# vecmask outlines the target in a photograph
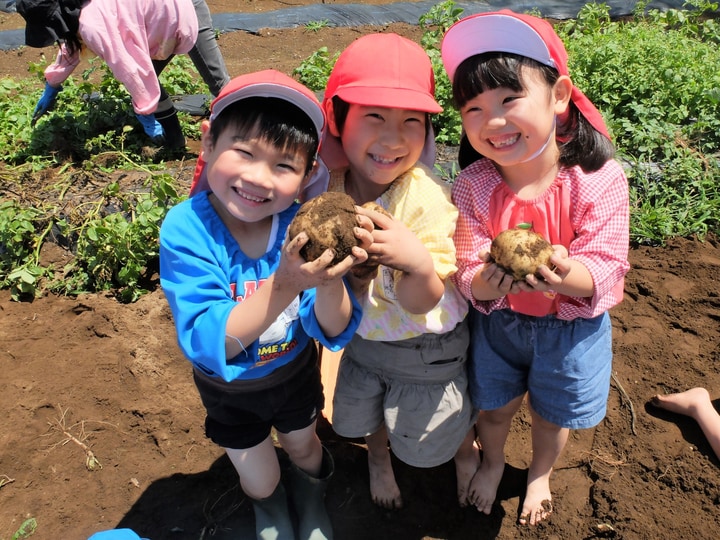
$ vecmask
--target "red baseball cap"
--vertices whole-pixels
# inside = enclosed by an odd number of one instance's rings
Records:
[[[569,76],[567,61],[568,56],[563,43],[550,24],[546,20],[526,14],[519,14],[506,9],[494,12],[481,13],[469,16],[457,22],[448,29],[441,44],[441,53],[444,66],[449,78],[453,80],[457,67],[469,57],[489,52],[505,52],[527,57],[554,68],[562,75]],[[571,98],[580,112],[598,132],[610,139],[607,128],[600,113],[592,103],[577,87],[573,86]]]
[[[210,105],[210,123],[227,107],[231,104],[244,99],[255,97],[279,98],[291,103],[306,113],[313,123],[317,131],[319,141],[321,141],[325,120],[325,115],[315,94],[302,84],[285,74],[276,70],[270,69],[238,76],[232,79],[221,91]],[[199,192],[209,189],[205,167],[205,162],[200,154],[198,158],[190,191],[191,196]],[[306,189],[315,183],[313,177]]]
[[[434,75],[431,62],[427,54],[421,46],[410,40],[394,33],[376,33],[363,36],[352,43],[341,53],[336,62],[327,83],[323,104],[327,112],[327,102],[336,95],[348,103],[360,105],[404,109],[432,113],[442,112],[442,108],[434,98]]]

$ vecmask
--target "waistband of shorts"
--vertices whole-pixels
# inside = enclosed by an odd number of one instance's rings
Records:
[[[345,350],[348,360],[374,372],[410,384],[434,384],[440,381],[451,380],[464,375],[469,343],[469,330],[467,321],[463,320],[452,330],[445,334],[428,334],[399,341],[382,341],[366,340],[356,334]],[[429,360],[429,356],[435,356],[434,361]]]
[[[515,324],[528,323],[539,328],[564,328],[573,326],[577,324],[583,324],[586,320],[591,322],[600,320],[608,313],[605,312],[593,318],[558,319],[557,314],[550,314],[542,316],[536,316],[519,313],[509,309],[492,311],[490,315],[494,315],[513,321],[508,324]]]
[[[312,339],[304,350],[299,353],[297,357],[287,364],[282,366],[263,377],[252,379],[237,379],[229,382],[217,377],[211,377],[195,367],[193,367],[194,378],[195,377],[204,383],[227,392],[250,392],[266,390],[277,386],[291,379],[312,366],[317,360],[317,347]]]

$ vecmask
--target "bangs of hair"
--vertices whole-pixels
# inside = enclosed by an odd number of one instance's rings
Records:
[[[550,84],[554,84],[558,77],[558,73],[553,69],[527,57],[503,52],[491,52],[473,56],[464,60],[458,67],[455,74],[453,84],[453,96],[456,107],[461,108],[471,99],[487,90],[493,90],[499,88],[508,88],[516,92],[522,91],[525,87],[522,75],[523,67],[530,67],[540,70],[545,80]]]
[[[345,101],[337,95],[332,97],[334,120],[337,128],[341,134],[344,130],[345,124],[350,108],[351,104]],[[432,126],[432,118],[430,113],[424,112],[426,133],[427,134]]]
[[[219,137],[226,129],[232,128],[238,136],[244,139],[258,138],[266,141],[279,149],[305,153],[308,159],[308,167],[311,168],[319,145],[319,139],[316,128],[309,116],[298,107],[283,99],[266,97],[251,97],[228,105],[211,123],[210,134],[214,145]]]

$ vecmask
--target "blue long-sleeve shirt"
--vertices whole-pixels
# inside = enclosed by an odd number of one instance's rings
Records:
[[[350,291],[354,311],[348,326],[340,335],[330,338],[325,336],[315,316],[315,289],[304,290],[256,341],[244,345],[247,352],[226,360],[225,345],[225,329],[231,310],[252,293],[274,273],[280,262],[281,250],[286,231],[299,206],[295,204],[274,218],[270,241],[264,256],[256,259],[245,255],[208,200],[208,192],[203,192],[175,206],[168,213],[160,230],[160,272],[161,284],[173,314],[179,346],[184,354],[193,365],[208,375],[220,377],[226,381],[258,379],[293,361],[313,338],[332,351],[339,350],[349,342],[358,327],[361,317],[361,307]]]

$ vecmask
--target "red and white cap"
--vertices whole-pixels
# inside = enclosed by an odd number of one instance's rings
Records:
[[[333,97],[337,96],[347,103],[366,106],[403,109],[431,113],[440,113],[443,109],[434,98],[435,82],[431,61],[424,49],[416,43],[395,33],[375,33],[360,37],[348,46],[339,56],[328,79],[323,101],[323,107],[326,113]],[[347,160],[339,140],[326,131],[321,155],[331,169],[347,165]],[[431,167],[435,158],[434,132],[430,127],[421,160]]]
[[[450,80],[452,81],[458,66],[469,57],[490,52],[504,52],[527,57],[554,68],[562,75],[569,76],[567,61],[568,56],[563,43],[550,24],[546,20],[526,14],[520,14],[507,10],[472,15],[458,21],[447,30],[441,45],[441,53],[444,66]],[[600,113],[592,103],[577,87],[573,86],[571,98],[580,112],[598,132],[610,139],[607,128]]]
[[[276,70],[270,69],[239,76],[232,79],[221,91],[211,104],[210,109],[210,123],[227,107],[238,101],[253,97],[277,98],[290,102],[306,113],[313,123],[321,141],[325,120],[325,115],[315,94],[302,84],[285,74]],[[201,154],[198,158],[190,191],[191,196],[209,189],[205,167],[205,163]],[[306,193],[311,185],[316,187],[317,181],[322,180],[315,174],[305,189]],[[323,171],[323,176],[327,176],[327,171]]]
[[[375,33],[359,38],[349,45],[339,56],[328,80],[323,103],[324,108],[332,97],[337,96],[349,103],[358,105],[405,109],[431,113],[442,113],[442,108],[434,98],[434,76],[430,59],[422,47],[413,41],[393,33]]]

